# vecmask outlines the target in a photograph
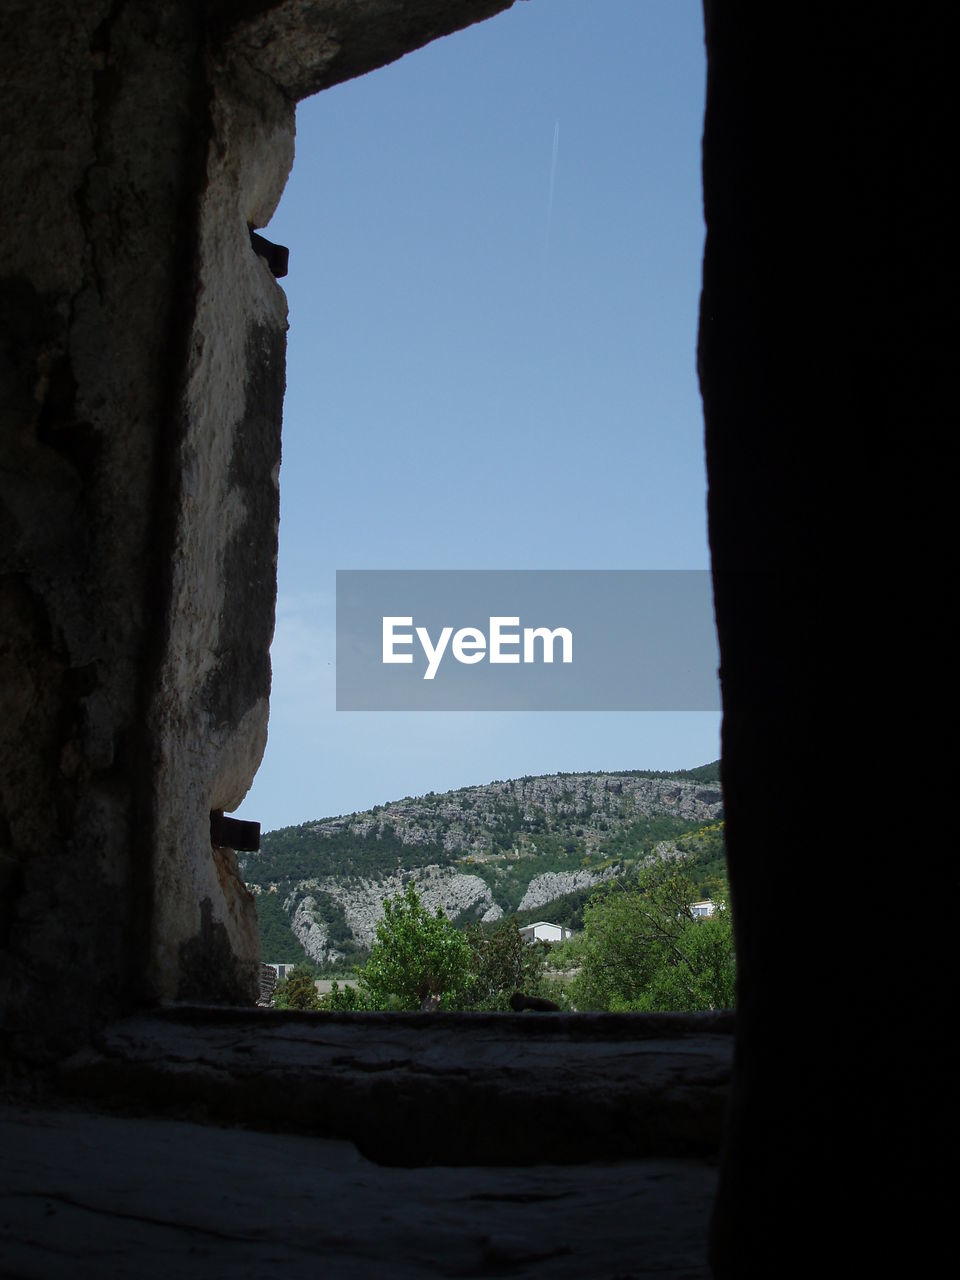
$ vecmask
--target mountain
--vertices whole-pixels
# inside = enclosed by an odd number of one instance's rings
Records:
[[[585,899],[600,882],[629,875],[657,858],[688,857],[705,884],[722,869],[722,801],[718,762],[697,769],[667,773],[642,772],[561,774],[523,778],[400,800],[368,811],[319,820],[264,833],[259,853],[243,856],[240,869],[258,900],[264,960],[285,962],[308,956],[322,965],[359,959],[372,943],[384,900],[402,890],[412,877],[430,909],[440,906],[454,922],[494,921],[510,914],[537,919],[548,910],[552,919],[577,926]]]

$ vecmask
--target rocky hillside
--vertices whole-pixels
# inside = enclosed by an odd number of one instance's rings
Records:
[[[400,891],[412,877],[429,906],[440,906],[451,919],[493,921],[510,912],[538,912],[656,857],[684,856],[676,842],[723,819],[717,764],[679,773],[561,774],[517,779],[397,801],[366,812],[325,819],[264,834],[260,853],[246,856],[241,865],[252,891],[258,895],[265,960],[294,960],[300,946],[319,964],[347,958],[370,947],[385,899]],[[287,944],[289,955],[272,954]]]

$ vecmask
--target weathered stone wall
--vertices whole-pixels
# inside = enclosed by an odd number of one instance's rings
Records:
[[[3,792],[1,958],[5,1024],[48,1046],[82,1035],[93,1009],[106,1013],[135,1000],[143,969],[141,943],[148,921],[153,837],[149,806],[154,752],[145,721],[153,642],[163,633],[165,556],[161,519],[182,381],[181,334],[190,314],[196,177],[207,133],[199,37],[191,5],[30,2],[5,5],[0,16],[3,152],[0,306],[3,330],[2,543],[3,647],[0,780]]]
[[[0,531],[0,654],[0,981],[6,1030],[22,1051],[54,1052],[83,1038],[93,1022],[148,999],[204,998],[253,1003],[258,991],[259,954],[253,901],[238,877],[234,852],[211,849],[210,811],[235,808],[251,783],[265,744],[276,577],[277,488],[286,319],[284,293],[249,244],[248,228],[268,221],[292,163],[296,98],[394,59],[428,40],[506,7],[510,0],[372,0],[361,5],[334,0],[198,4],[190,0],[11,0],[0,13],[0,125],[3,137],[0,269]]]
[[[293,161],[294,105],[271,81],[238,58],[208,62],[211,134],[198,204],[195,307],[189,331],[173,504],[171,597],[164,650],[150,714],[151,731],[160,748],[155,784],[156,853],[149,974],[151,993],[161,998],[248,999],[258,991],[259,951],[254,902],[240,878],[232,850],[210,850],[209,811],[236,809],[249,787],[265,748],[270,681],[269,652],[275,608],[280,449],[286,322],[286,299],[264,260],[252,253],[248,228],[269,222]],[[203,850],[184,865],[184,848]]]

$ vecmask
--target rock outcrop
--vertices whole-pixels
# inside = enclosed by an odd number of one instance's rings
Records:
[[[618,869],[611,867],[598,872],[583,870],[572,872],[550,872],[534,877],[530,882],[518,908],[521,911],[539,908],[561,897],[593,887],[605,881],[616,877]]]
[[[583,834],[601,839],[611,820],[621,821],[664,815],[706,823],[722,818],[723,800],[720,788],[682,779],[650,777],[628,772],[620,774],[559,774],[492,782],[447,793],[400,800],[359,814],[341,816],[303,825],[303,832],[330,838],[348,831],[359,836],[382,833],[389,825],[403,844],[414,848],[438,844],[446,851],[463,855],[482,853],[492,833],[508,829],[515,818],[529,830],[560,821],[568,824],[575,819]],[[254,855],[244,861],[252,877],[258,860]],[[271,842],[266,837],[263,849],[268,850]]]
[[[317,918],[316,894],[324,893],[342,907],[355,942],[365,949],[373,944],[377,924],[383,917],[385,900],[402,892],[412,878],[425,905],[432,913],[439,907],[452,921],[467,917],[477,920],[495,921],[503,915],[486,883],[477,876],[461,873],[451,868],[431,865],[373,880],[363,879],[344,881],[332,876],[299,882],[284,902],[284,908],[291,918],[291,929],[309,956],[319,963],[335,960],[343,954],[329,944],[329,927],[324,920]]]

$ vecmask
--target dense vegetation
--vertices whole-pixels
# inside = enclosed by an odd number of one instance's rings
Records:
[[[694,1011],[732,1008],[735,1002],[735,964],[731,914],[725,892],[715,899],[715,913],[709,918],[695,918],[690,906],[698,899],[695,887],[682,862],[646,869],[632,886],[618,881],[594,894],[586,908],[583,932],[562,947],[555,963],[576,967],[578,974],[564,993],[569,1008],[599,1011]]]
[[[361,833],[351,826],[333,836],[316,835],[317,823],[313,822],[265,833],[257,860],[247,859],[247,874],[274,881],[294,881],[327,875],[341,877],[382,875],[385,870],[434,864],[445,865],[455,860],[455,855],[446,854],[441,844],[429,843],[418,846],[405,845],[400,840],[393,825],[388,822],[378,829]]]
[[[506,1010],[510,996],[518,989],[533,995],[542,988],[545,947],[528,945],[521,937],[515,918],[487,930],[475,925],[461,932],[438,910],[431,914],[423,904],[412,881],[404,892],[386,901],[384,917],[377,926],[377,938],[366,963],[359,971],[359,987],[340,987],[335,981],[328,997],[317,996],[312,970],[297,967],[288,980],[277,985],[277,1007],[352,1011]]]
[[[257,896],[256,906],[261,942],[261,953],[263,960],[269,963],[294,964],[306,962],[308,958],[301,944],[290,928],[290,919],[283,910],[282,895],[277,892],[263,892]]]
[[[474,924],[462,933],[439,910],[429,913],[411,880],[404,892],[387,901],[370,956],[359,972],[359,986],[341,988],[335,983],[329,996],[318,997],[311,970],[298,968],[277,990],[277,1004],[289,1008],[346,1011],[507,1010],[513,992],[549,998],[560,1008],[587,1011],[687,1011],[726,1009],[734,1006],[736,978],[731,914],[724,891],[716,898],[714,915],[699,919],[691,909],[697,898],[696,884],[682,861],[645,868],[633,882],[615,881],[594,891],[584,909],[584,928],[576,938],[554,947],[524,942],[516,918],[485,928]],[[554,977],[544,972],[547,954]]]

